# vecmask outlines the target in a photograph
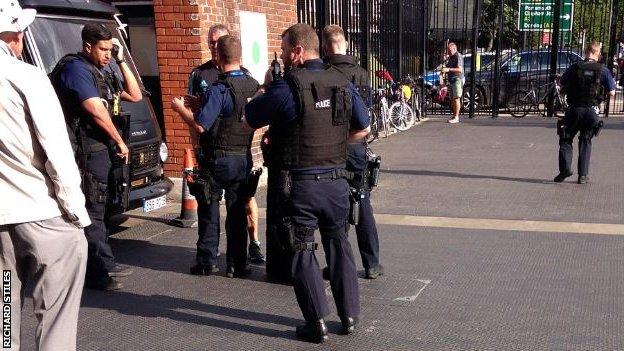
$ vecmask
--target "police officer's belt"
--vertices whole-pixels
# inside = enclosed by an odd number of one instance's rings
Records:
[[[343,178],[348,180],[352,180],[355,175],[351,172],[347,171],[343,169],[335,169],[331,171],[323,173],[313,174],[303,174],[291,173],[291,179],[296,181],[303,180],[334,180]]]
[[[213,157],[216,158],[220,158],[228,156],[246,156],[247,154],[247,150],[233,151],[228,151],[217,149],[212,152]]]
[[[293,245],[293,249],[297,251],[301,251],[305,250],[310,251],[314,251],[318,249],[318,243],[314,242],[304,242],[300,243],[294,243]]]

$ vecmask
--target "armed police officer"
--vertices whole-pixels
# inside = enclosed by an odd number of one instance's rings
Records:
[[[352,192],[352,212],[351,217],[356,220],[355,226],[359,250],[365,271],[365,277],[369,279],[375,279],[383,274],[383,268],[379,262],[379,239],[370,199],[371,189],[369,166],[369,157],[371,153],[364,139],[355,143],[349,143],[347,147],[347,156],[346,169],[354,173],[354,178],[348,181]],[[347,45],[344,32],[340,26],[330,25],[323,29],[323,46],[326,55],[325,61],[333,66],[347,77],[357,89],[363,100],[370,106],[371,91],[370,76],[367,71],[356,63],[354,57],[346,55]],[[372,168],[378,165],[375,158],[370,160]],[[327,277],[328,270],[324,269],[323,274]]]
[[[571,168],[573,152],[572,142],[575,135],[579,132],[578,184],[587,184],[592,142],[592,138],[598,134],[602,126],[598,116],[599,107],[607,93],[611,96],[615,96],[616,84],[610,72],[604,65],[599,63],[601,46],[599,42],[591,42],[585,52],[585,59],[570,66],[561,77],[561,84],[566,95],[569,107],[563,119],[558,122],[557,126],[559,137],[559,174],[554,178],[554,182],[562,182],[573,174]]]
[[[227,27],[222,24],[215,24],[210,27],[208,33],[208,44],[211,54],[211,59],[192,70],[189,77],[188,94],[192,96],[203,97],[213,84],[218,80],[221,70],[216,60],[216,50],[217,42],[219,38],[230,33]],[[259,264],[265,261],[258,235],[259,230],[258,225],[258,207],[254,196],[252,196],[246,205],[249,237],[249,256],[250,262]],[[191,137],[194,144],[198,144],[196,134],[191,127]],[[199,274],[202,272],[195,269],[191,269],[194,274]],[[205,229],[205,225],[201,224],[202,219],[200,218],[198,223]],[[243,72],[248,73],[247,69],[240,67]],[[200,235],[201,238],[207,238],[207,235]],[[202,244],[198,243],[198,245],[207,245],[207,243]],[[197,261],[202,261],[199,257]]]
[[[240,63],[242,50],[240,40],[230,35],[225,35],[218,38],[216,52],[216,62],[223,72],[202,98],[201,107],[196,109],[197,103],[189,97],[173,99],[172,107],[183,118],[185,122],[199,134],[202,154],[199,158],[200,173],[196,179],[189,187],[198,201],[199,233],[197,263],[191,270],[192,274],[208,275],[217,272],[216,261],[220,231],[219,212],[219,202],[223,188],[225,191],[227,215],[226,221],[227,249],[226,259],[227,263],[226,276],[231,277],[243,277],[251,272],[247,265],[247,220],[245,207],[250,195],[256,189],[250,189],[249,176],[252,164],[250,149],[254,131],[243,127],[244,106],[256,92],[259,86],[257,81],[241,70]]]
[[[121,288],[121,284],[112,278],[126,276],[132,273],[129,267],[115,263],[115,258],[107,241],[108,231],[107,223],[110,212],[110,190],[111,170],[114,162],[128,162],[128,147],[113,122],[120,114],[119,100],[137,102],[142,99],[142,93],[137,80],[124,59],[123,47],[108,28],[100,24],[86,24],[82,31],[83,51],[77,54],[70,54],[61,59],[51,74],[51,78],[61,102],[81,173],[86,197],[86,205],[92,224],[85,229],[89,250],[85,286],[96,289],[113,290]],[[121,78],[109,64],[113,58],[122,76]]]
[[[315,30],[307,24],[294,24],[282,34],[281,57],[287,70],[284,80],[271,83],[263,94],[252,100],[246,107],[246,118],[250,127],[257,128],[270,124],[271,138],[271,167],[278,167],[282,194],[288,199],[280,228],[280,242],[295,252],[291,268],[295,293],[306,323],[295,330],[298,338],[308,341],[322,342],[328,338],[324,318],[329,312],[320,269],[315,254],[318,245],[314,241],[314,231],[319,228],[324,244],[332,291],[344,333],[352,333],[360,312],[356,265],[348,238],[349,185],[345,179],[348,175],[345,169],[347,140],[354,141],[365,137],[369,130],[368,114],[364,103],[354,87],[339,71],[323,63],[319,54],[319,41]]]

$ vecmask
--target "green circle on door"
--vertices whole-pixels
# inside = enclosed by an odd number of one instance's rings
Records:
[[[252,57],[254,64],[259,64],[260,62],[260,45],[258,42],[254,42],[252,46]]]

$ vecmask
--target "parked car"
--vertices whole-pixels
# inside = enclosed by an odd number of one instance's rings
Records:
[[[491,105],[493,100],[493,93],[494,89],[498,89],[499,93],[499,102],[504,106],[511,95],[518,90],[528,89],[531,80],[535,80],[539,86],[547,83],[549,79],[551,51],[547,50],[537,50],[535,51],[524,51],[516,53],[511,52],[503,56],[501,60],[499,86],[493,88],[494,77],[495,61],[491,61],[488,65],[484,66],[475,76],[475,85],[476,89],[475,96],[476,103],[478,107]],[[583,59],[578,53],[571,51],[560,51],[558,55],[557,74],[561,74],[572,64]],[[470,100],[469,90],[472,76],[466,76],[464,97],[465,105],[468,105]]]
[[[37,8],[37,17],[25,33],[24,61],[39,67],[43,71],[50,73],[60,59],[68,53],[75,53],[82,50],[81,31],[85,23],[99,23],[110,29],[115,37],[124,43],[121,31],[122,25],[116,18],[118,12],[114,7],[98,0],[74,0],[70,1],[48,0],[19,0],[23,8]],[[144,98],[137,103],[121,102],[122,111],[130,114],[129,127],[125,142],[130,148],[130,171],[126,184],[130,185],[127,207],[119,209],[121,212],[143,206],[147,209],[153,209],[164,205],[166,195],[173,186],[171,180],[164,176],[163,165],[168,155],[167,147],[163,140],[154,111],[140,78],[128,49],[125,46],[126,60],[143,90]],[[121,75],[119,68],[112,59],[110,69],[116,70]]]

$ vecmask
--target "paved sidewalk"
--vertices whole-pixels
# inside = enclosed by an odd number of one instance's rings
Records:
[[[134,266],[136,273],[125,280],[124,291],[109,293],[85,290],[79,328],[79,350],[624,350],[624,236],[617,232],[624,222],[624,120],[609,120],[606,129],[594,143],[590,184],[580,186],[571,181],[561,184],[551,183],[557,169],[557,142],[553,119],[478,119],[451,126],[435,118],[402,134],[372,144],[375,151],[383,156],[383,175],[372,200],[379,215],[382,261],[388,273],[376,281],[361,279],[362,323],[353,336],[338,336],[339,321],[335,313],[329,317],[330,341],[326,345],[313,345],[295,340],[294,326],[302,321],[291,287],[266,282],[262,266],[256,266],[250,279],[227,279],[221,274],[209,277],[192,277],[186,273],[194,258],[195,230],[171,227],[165,222],[180,210],[175,204],[155,214],[131,213],[111,240],[119,261]],[[24,311],[23,349],[34,351],[32,302],[27,300]],[[260,208],[266,206],[262,189],[258,198]],[[261,234],[264,239],[264,222],[261,218]],[[323,264],[323,253],[318,251],[319,261]],[[350,235],[352,244],[357,249],[354,235]],[[611,227],[613,235],[601,232]],[[225,268],[224,256],[218,266]]]

